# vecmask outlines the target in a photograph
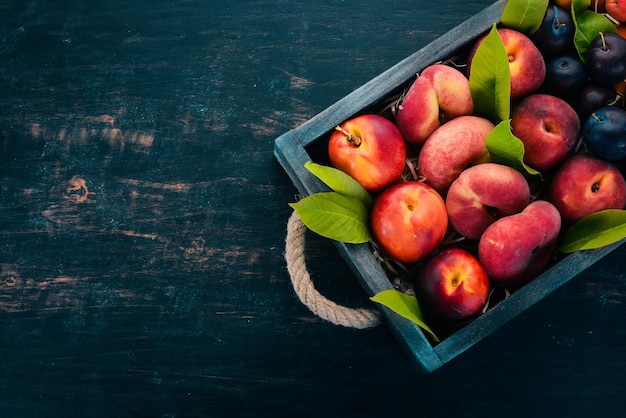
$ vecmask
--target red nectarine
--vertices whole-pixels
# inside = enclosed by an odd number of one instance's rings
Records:
[[[332,166],[346,173],[352,177],[370,192],[378,192],[397,182],[402,174],[406,161],[406,147],[403,137],[395,124],[382,116],[374,114],[365,114],[346,121],[336,128],[332,133],[329,140],[328,149],[329,158]]]
[[[397,184],[383,191],[375,201],[371,214],[371,225],[372,233],[376,241],[387,254],[394,259],[407,263],[417,262],[431,253],[442,241],[447,231],[448,223],[448,218],[444,201],[438,193],[431,187],[421,182],[415,181],[410,181]]]
[[[588,154],[577,154],[567,159],[555,174],[552,180],[549,192],[551,201],[557,208],[565,221],[573,222],[595,212],[606,209],[623,209],[626,205],[626,182],[618,167],[609,162]]]
[[[420,305],[424,310],[425,314],[440,320],[457,322],[467,320],[479,313],[487,303],[490,287],[489,279],[485,270],[476,258],[467,251],[457,248],[449,248],[438,253],[428,260],[421,269],[416,280],[415,289]]]

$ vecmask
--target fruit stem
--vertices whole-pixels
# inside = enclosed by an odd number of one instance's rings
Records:
[[[606,52],[608,50],[607,47],[605,39],[604,34],[603,32],[599,32],[599,36],[601,37],[602,45],[602,50]]]
[[[348,132],[340,126],[336,126],[335,129],[336,130],[340,132],[346,136],[346,140],[353,145],[357,147],[361,146],[362,140],[359,136],[357,136],[352,134]]]
[[[600,122],[602,121],[595,113],[595,112],[591,114],[590,117],[594,118],[596,122]]]
[[[606,104],[609,106],[613,106],[619,103],[623,97],[618,91],[615,98],[615,99],[608,103]]]

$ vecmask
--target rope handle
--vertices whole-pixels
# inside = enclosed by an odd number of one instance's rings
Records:
[[[381,318],[379,310],[363,308],[352,308],[339,305],[328,299],[316,290],[306,267],[305,254],[305,235],[307,228],[294,210],[287,224],[286,248],[285,257],[292,285],[299,299],[312,313],[321,318],[336,325],[359,329],[373,328],[381,323]]]

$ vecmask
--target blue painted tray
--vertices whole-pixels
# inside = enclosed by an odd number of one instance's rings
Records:
[[[480,35],[490,29],[494,22],[499,22],[506,0],[500,0],[451,30],[373,79],[298,127],[276,138],[274,152],[277,159],[303,196],[327,190],[326,186],[304,168],[304,163],[313,159],[317,149],[324,149],[331,131],[340,123],[360,113],[381,107],[385,101],[397,94],[413,80],[414,76],[430,64],[453,57],[469,45]],[[570,254],[553,265],[532,281],[495,305],[484,314],[446,337],[438,344],[433,346],[418,326],[384,307],[380,307],[394,334],[420,370],[426,372],[434,371],[483,339],[507,322],[523,312],[622,244],[624,241],[598,249]],[[368,296],[393,287],[383,269],[375,258],[367,244],[354,245],[336,242],[342,256],[359,279]]]

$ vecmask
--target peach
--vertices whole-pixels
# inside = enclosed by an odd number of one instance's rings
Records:
[[[420,304],[426,314],[434,319],[450,322],[464,321],[472,318],[482,310],[488,299],[490,288],[490,283],[486,271],[474,256],[465,250],[457,248],[448,248],[436,254],[425,262],[419,273],[414,288]]]
[[[397,182],[401,176],[406,162],[406,145],[400,132],[394,123],[381,116],[373,114],[365,114],[346,121],[336,128],[330,136],[328,147],[329,158],[332,166],[346,173],[352,177],[370,192],[378,192]]]
[[[430,185],[443,195],[445,194],[452,183],[465,168],[469,166],[490,161],[489,154],[485,144],[485,140],[494,127],[493,123],[486,119],[476,116],[461,116],[441,126],[431,134],[424,144],[418,157],[418,166],[421,175],[425,177],[425,182]]]
[[[576,154],[567,160],[554,175],[549,190],[550,200],[558,209],[564,221],[573,222],[595,212],[606,209],[624,209],[626,205],[626,181],[617,166],[609,162],[588,154]]]
[[[546,73],[546,67],[544,59],[541,53],[528,36],[516,30],[509,28],[499,28],[498,31],[509,59],[509,64],[511,88],[510,95],[512,99],[517,99],[537,91],[544,81]],[[485,35],[477,41],[468,56],[468,74],[471,74],[471,64],[476,51],[486,36]]]
[[[371,211],[371,226],[372,234],[377,242],[387,255],[396,260],[407,263],[417,262],[430,254],[442,241],[447,231],[448,219],[444,201],[434,189],[424,183],[416,181],[409,181],[394,185],[381,193],[376,200]]]
[[[605,9],[608,14],[615,19],[620,22],[626,22],[626,0],[605,0]]]
[[[524,176],[514,169],[504,165],[493,163],[485,163],[468,168],[463,171],[450,187],[445,200],[450,222],[456,231],[467,238],[474,240],[478,240],[486,228],[499,218],[520,212],[530,203],[530,188]]]
[[[468,80],[463,73],[452,67],[441,64],[433,64],[423,70],[409,89],[406,95],[402,100],[397,115],[397,125],[408,143],[416,145],[422,144],[431,133],[442,124],[458,116],[471,114],[474,108]]]
[[[581,126],[577,113],[569,104],[562,99],[548,94],[533,94],[522,99],[513,109],[511,116],[511,128],[514,135],[522,141],[525,150],[524,161],[532,167],[540,171],[546,171],[554,168],[564,160],[574,149],[579,141]]]
[[[561,220],[559,212],[553,204],[544,200],[537,200],[532,202],[520,213],[503,217],[497,220],[486,229],[481,238],[478,245],[478,258],[492,280],[506,285],[517,286],[527,282],[533,278],[548,265],[557,242],[561,226]]]

